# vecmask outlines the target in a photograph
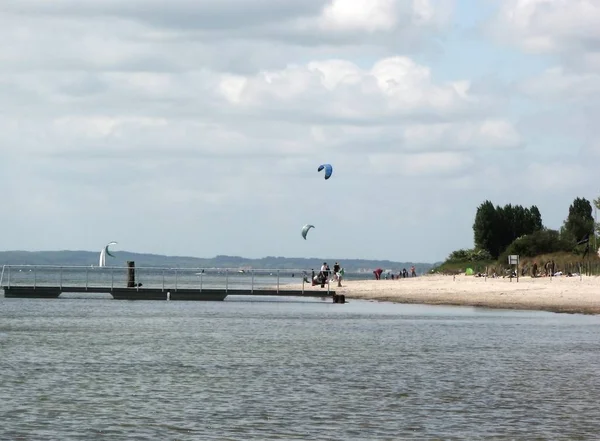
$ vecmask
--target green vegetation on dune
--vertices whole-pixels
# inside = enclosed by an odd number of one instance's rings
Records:
[[[549,229],[543,225],[541,214],[535,205],[528,209],[518,205],[494,206],[491,201],[486,201],[478,207],[473,226],[475,248],[453,251],[444,262],[432,269],[434,273],[460,273],[470,268],[476,273],[483,272],[500,274],[509,268],[508,255],[520,255],[520,268],[528,274],[535,262],[540,270],[548,262],[555,262],[555,271],[572,272],[585,271],[586,274],[600,274],[600,260],[598,252],[600,225],[594,221],[592,204],[587,199],[577,197],[569,208],[567,217],[559,230]],[[593,201],[596,208],[600,210],[600,198]]]
[[[130,252],[126,251],[113,251],[116,257],[107,259],[107,265],[114,266],[125,266],[127,261],[134,261],[137,267],[146,267],[150,266],[159,267],[200,268],[237,268],[270,269],[319,269],[324,260],[332,267],[334,262],[339,261],[346,271],[371,271],[379,267],[396,271],[403,268],[409,268],[414,265],[418,273],[426,273],[435,265],[430,263],[397,262],[386,260],[346,259],[328,257],[298,258],[293,258],[270,256],[258,259],[252,259],[235,256],[218,255],[212,258],[204,258],[181,256],[171,256]],[[0,265],[79,265],[83,266],[98,265],[99,253],[88,251],[6,251],[0,252]]]

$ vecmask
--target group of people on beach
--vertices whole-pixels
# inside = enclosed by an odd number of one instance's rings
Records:
[[[554,260],[548,260],[544,265],[544,272],[539,274],[539,276],[545,277],[552,276],[556,274],[555,269],[556,268]],[[535,278],[536,277],[538,277],[538,265],[536,261],[535,260],[532,266],[531,276]]]
[[[543,266],[543,268],[539,268],[537,261],[534,261],[530,269],[529,265],[524,265],[520,270],[520,275],[524,277],[529,274],[532,278],[545,277],[559,277],[564,275],[568,277],[578,276],[579,274],[575,272],[567,271],[563,273],[552,259],[547,261]],[[503,273],[497,274],[494,268],[489,277],[494,278],[502,277],[503,278],[513,278],[518,276],[514,268],[506,268]],[[475,274],[475,277],[488,277],[488,272],[480,273],[482,272]]]
[[[340,264],[337,262],[335,262],[332,272],[327,262],[323,262],[319,273],[315,275],[314,268],[312,271],[312,286],[319,285],[323,288],[328,281],[332,282],[337,281],[337,286],[342,288],[341,282],[343,277],[344,271]]]
[[[531,277],[535,278],[538,277],[558,277],[563,275],[563,271],[558,270],[554,260],[548,260],[544,265],[544,271],[538,274],[538,264],[534,261],[531,271]],[[572,271],[567,271],[565,275],[568,277],[578,276],[580,274],[571,272]],[[528,268],[524,267],[525,272],[526,274]]]
[[[377,268],[377,269],[373,271],[376,280],[380,280],[383,272],[384,274],[384,279],[391,279],[391,280],[403,278],[409,278],[409,273],[406,268],[404,268],[396,274],[390,271],[385,271],[381,268]],[[415,266],[411,266],[410,271],[410,277],[417,277]]]

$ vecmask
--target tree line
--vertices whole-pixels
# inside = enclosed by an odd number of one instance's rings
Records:
[[[474,257],[483,256],[493,259],[503,258],[510,254],[532,257],[542,254],[547,254],[561,252],[572,252],[585,255],[596,252],[595,246],[597,241],[592,240],[600,230],[599,226],[594,220],[592,204],[587,199],[577,197],[570,206],[567,217],[559,231],[545,227],[538,207],[534,205],[528,208],[518,205],[495,206],[491,201],[487,200],[480,205],[477,209],[473,226],[475,250],[471,250],[472,260],[481,260]],[[461,250],[451,254],[450,260],[457,260],[463,254],[469,251]],[[600,198],[593,201],[596,208],[600,208]]]

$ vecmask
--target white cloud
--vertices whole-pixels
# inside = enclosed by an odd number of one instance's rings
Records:
[[[1,218],[0,227],[10,233],[6,248],[99,248],[108,238],[131,250],[201,255],[238,254],[330,255],[431,260],[444,257],[455,244],[470,246],[473,208],[488,195],[506,195],[510,176],[528,173],[541,183],[553,175],[547,170],[512,161],[516,154],[528,156],[532,140],[523,134],[505,91],[467,73],[457,76],[454,62],[438,52],[432,61],[422,49],[449,28],[453,2],[444,0],[302,0],[141,1],[7,0],[0,3],[0,127],[0,179],[9,190],[4,196],[4,207],[17,214]],[[521,91],[538,104],[568,97],[578,104],[597,92],[594,73],[562,68],[522,86]],[[312,242],[297,241],[300,226],[308,221],[318,225]],[[334,176],[326,182],[316,168],[325,161],[334,164]],[[428,216],[443,216],[452,231],[441,231]],[[542,34],[545,27],[520,27],[523,33]],[[402,239],[373,242],[373,233]],[[46,223],[36,215],[36,206],[53,218]],[[521,179],[524,191],[534,182]],[[554,36],[548,48],[559,50]],[[423,237],[431,238],[431,245],[423,246]],[[594,63],[593,55],[586,56],[588,66]]]
[[[590,173],[590,171],[585,164],[575,163],[572,158],[565,158],[564,160],[555,162],[549,162],[545,161],[531,164],[527,167],[526,174],[524,174],[524,183],[539,192],[547,192],[572,194],[573,191],[578,191],[589,188],[595,182],[595,175]]]
[[[528,95],[537,99],[550,100],[563,103],[570,102],[592,102],[600,98],[600,74],[589,72],[576,72],[570,71],[564,67],[554,67],[548,69],[541,74],[524,81],[521,86],[521,91]]]
[[[447,148],[451,146],[468,149],[510,149],[520,147],[522,142],[521,137],[509,121],[489,119],[478,123],[453,124],[449,123],[439,124],[420,124],[408,127],[405,133],[406,144],[416,148]]]
[[[381,30],[388,31],[394,28],[397,24],[397,3],[393,0],[333,0],[331,4],[325,6],[320,19],[320,23],[321,27],[327,30],[331,29],[335,30],[352,31],[364,31],[371,32]]]
[[[440,153],[411,153],[402,155],[385,153],[369,155],[369,164],[371,167],[371,173],[376,174],[394,174],[408,177],[451,176],[455,176],[460,173],[464,173],[468,168],[473,165],[473,158],[461,153],[453,152],[444,152]]]
[[[503,0],[499,3],[501,8],[494,30],[499,38],[513,42],[532,52],[570,52],[574,51],[589,52],[600,50],[600,4],[595,0]]]
[[[528,75],[518,81],[516,90],[534,111],[523,120],[520,126],[530,136],[534,136],[549,146],[547,156],[571,157],[593,151],[600,137],[600,128],[594,118],[600,111],[600,2],[593,0],[506,0],[498,3],[499,7],[498,14],[491,29],[497,40],[510,43],[529,54],[542,54],[546,63],[553,64],[541,72]],[[553,179],[552,173],[547,174],[538,167],[529,172],[539,180]],[[580,182],[578,170],[569,175],[573,169],[565,166],[564,174],[573,178],[573,182]]]
[[[234,40],[253,40],[253,52],[262,40],[270,50],[276,42],[305,46],[321,46],[345,44],[372,44],[410,49],[423,42],[428,33],[440,31],[448,25],[453,9],[454,0],[273,0],[205,0],[201,1],[173,0],[167,3],[153,0],[131,0],[127,2],[108,0],[58,0],[51,3],[41,0],[8,0],[0,3],[0,11],[7,14],[6,24],[10,23],[12,15],[22,20],[24,16],[31,20],[50,19],[57,24],[65,24],[71,21],[80,22],[84,19],[93,20],[92,24],[104,26],[103,22],[110,21],[112,27],[117,26],[136,31],[135,45],[151,42],[161,44],[160,40],[177,41],[179,45],[192,38],[196,46],[217,41],[221,44]],[[132,22],[138,27],[129,27]],[[247,56],[247,52],[239,55]]]
[[[357,122],[392,117],[405,117],[419,113],[428,113],[443,117],[451,117],[453,113],[475,108],[478,103],[477,96],[470,95],[468,83],[463,82],[435,84],[428,68],[418,65],[408,57],[390,57],[379,61],[366,70],[346,60],[331,60],[315,61],[302,66],[294,65],[278,71],[266,71],[251,77],[224,77],[219,87],[225,97],[240,110],[279,112],[284,105],[286,112],[310,108],[317,119],[327,118]]]

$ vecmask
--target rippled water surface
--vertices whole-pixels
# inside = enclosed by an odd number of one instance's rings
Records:
[[[105,439],[159,440],[257,440],[280,439],[331,440],[460,439],[597,439],[600,429],[600,317],[543,313],[402,305],[353,301],[341,306],[317,299],[229,299],[224,302],[133,302],[73,295],[50,300],[0,298],[0,440],[72,440]]]

